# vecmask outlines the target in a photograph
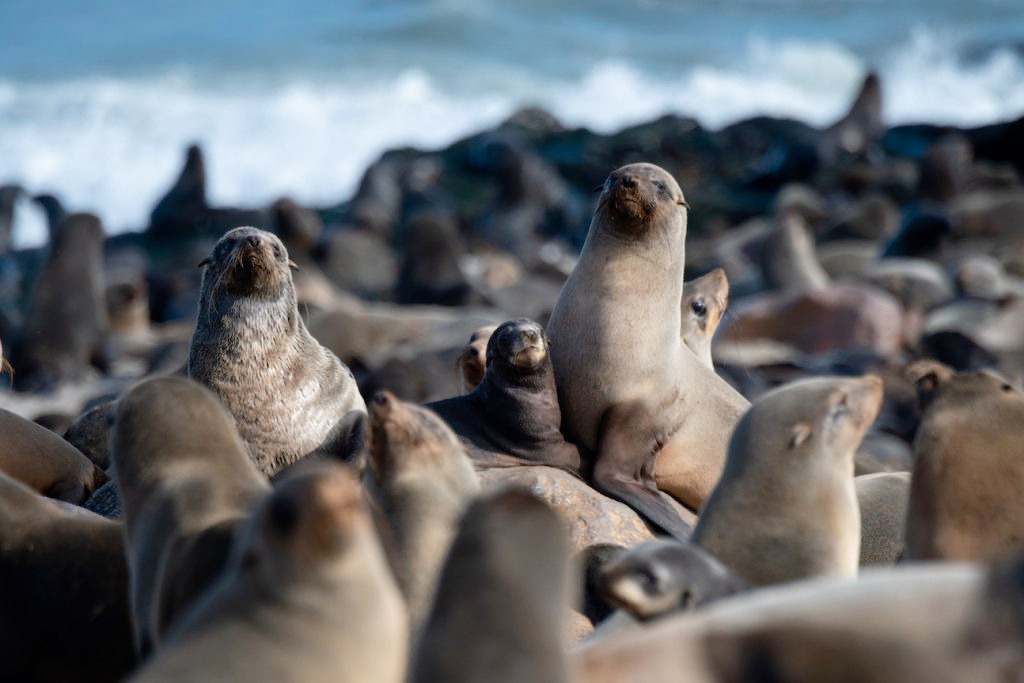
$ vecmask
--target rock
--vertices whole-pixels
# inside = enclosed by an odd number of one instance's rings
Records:
[[[563,471],[543,466],[507,467],[479,471],[482,488],[488,489],[506,485],[515,485],[524,487],[549,504],[566,524],[570,539],[577,552],[593,545],[606,544],[630,547],[654,538],[654,534],[634,511],[624,504],[606,497],[582,481]]]

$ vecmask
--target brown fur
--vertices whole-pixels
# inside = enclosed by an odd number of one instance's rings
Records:
[[[486,370],[486,353],[487,345],[491,335],[497,328],[496,326],[484,326],[475,331],[470,338],[458,360],[458,366],[462,393],[467,394],[477,388],[483,380]]]
[[[1024,396],[999,376],[989,372],[955,373],[937,364],[916,364],[908,372],[916,381],[925,411],[914,442],[915,467],[912,475],[906,532],[907,558],[915,560],[937,559],[990,560],[1024,549],[1024,510],[1019,502],[1024,487],[1024,459],[1021,454],[1024,441]]]
[[[37,492],[49,497],[76,504],[83,503],[93,491],[107,481],[106,474],[74,447],[45,428],[0,408],[0,431],[3,435],[3,444],[0,448],[0,470]]]
[[[437,595],[422,639],[413,659],[409,680],[415,683],[470,683],[487,680],[492,683],[568,683],[569,673],[561,639],[568,598],[568,542],[557,515],[542,502],[521,490],[503,490],[479,499],[465,513],[440,579]]]
[[[115,476],[124,514],[126,546],[131,577],[131,598],[136,642],[142,654],[148,653],[174,618],[209,585],[223,568],[234,529],[246,518],[253,503],[267,494],[267,480],[255,470],[226,410],[212,393],[190,380],[164,376],[139,383],[119,401],[112,445]]]
[[[652,473],[659,487],[693,510],[709,495],[722,472],[730,431],[750,404],[689,351],[680,337],[687,215],[682,193],[674,179],[662,169],[649,164],[635,164],[615,170],[606,181],[579,262],[561,292],[548,326],[566,437],[588,449],[598,449],[595,482],[621,499],[630,490],[651,492],[654,484],[634,478],[645,466],[636,458],[658,459]],[[643,430],[622,440],[633,452],[606,453],[598,439],[602,421],[617,422],[619,431],[642,422]],[[612,408],[628,411],[630,404],[645,415],[640,421],[606,417]]]
[[[728,459],[721,480],[700,514],[693,541],[753,584],[766,585],[821,575],[856,577],[860,542],[860,520],[853,480],[853,456],[868,427],[876,418],[882,398],[882,381],[876,376],[857,378],[813,378],[786,385],[764,395],[739,422],[731,439]]]
[[[408,605],[412,634],[417,634],[428,613],[441,567],[454,537],[459,517],[470,500],[481,489],[472,465],[456,437],[441,418],[424,408],[400,401],[387,391],[376,394],[370,404],[372,434],[370,463],[367,471],[371,496],[382,514],[393,545],[390,556],[394,573]]]
[[[326,454],[344,459],[364,438],[365,406],[350,370],[310,335],[298,312],[287,252],[277,236],[248,226],[226,232],[206,260],[196,329],[192,339],[188,367],[189,377],[211,388],[227,406],[258,470],[269,475],[309,454]]]
[[[405,610],[354,478],[345,468],[330,462],[307,463],[285,476],[240,531],[223,576],[179,622],[152,663],[131,680],[140,681],[272,681],[401,683],[404,679],[407,648]]]
[[[122,679],[134,665],[128,598],[128,576],[121,525],[76,508],[65,509],[0,473],[0,681],[63,683],[69,681],[108,683]]]

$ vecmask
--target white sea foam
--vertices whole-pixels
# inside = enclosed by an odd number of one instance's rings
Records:
[[[181,71],[141,80],[98,78],[30,84],[0,80],[0,182],[19,182],[31,192],[54,191],[70,208],[99,212],[111,232],[145,226],[149,210],[178,173],[186,143],[198,140],[207,154],[210,197],[215,204],[263,205],[284,194],[319,206],[338,202],[350,195],[364,168],[386,148],[402,145],[436,147],[493,124],[522,104],[541,104],[567,123],[606,132],[669,112],[692,115],[713,128],[758,113],[795,117],[822,126],[843,112],[868,65],[843,46],[824,42],[770,42],[754,39],[730,66],[699,65],[681,69],[677,77],[656,77],[627,62],[611,60],[596,64],[575,83],[474,74],[480,86],[470,95],[418,68],[373,81],[338,74],[330,81],[302,76],[277,84],[210,83]],[[916,30],[907,42],[874,66],[882,73],[887,119],[892,123],[923,121],[975,126],[1024,114],[1024,59],[1007,48],[968,63],[958,59],[949,37]],[[37,244],[45,234],[41,217],[23,203],[18,213],[16,243]]]

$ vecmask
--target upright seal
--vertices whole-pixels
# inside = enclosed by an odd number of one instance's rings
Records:
[[[732,437],[726,466],[721,479],[702,511],[693,535],[693,541],[752,584],[764,585],[823,575],[853,578],[857,575],[861,534],[859,509],[853,479],[853,456],[866,431],[877,415],[882,399],[882,380],[874,375],[858,378],[825,377],[803,380],[780,387],[762,396],[739,422]]]
[[[652,164],[633,164],[614,171],[606,180],[578,263],[561,292],[547,327],[566,436],[584,448],[597,451],[593,477],[596,487],[632,506],[665,530],[682,528],[683,522],[668,502],[659,499],[657,488],[665,491],[694,511],[712,491],[724,465],[729,434],[750,403],[707,367],[684,345],[681,335],[687,206],[677,182],[665,171]]]
[[[365,436],[366,409],[351,372],[336,356],[319,344],[309,333],[298,311],[288,255],[281,241],[272,234],[249,226],[228,231],[216,244],[210,256],[199,265],[205,266],[196,328],[192,338],[188,366],[189,377],[211,388],[226,405],[258,469],[268,476],[309,454],[344,458],[359,449]]]
[[[581,464],[580,450],[565,440],[560,430],[561,418],[547,338],[540,324],[524,318],[503,323],[491,335],[487,345],[487,363],[483,381],[473,392],[426,405],[445,420],[459,436],[476,464],[481,467],[494,467],[524,465],[548,465],[579,475]]]

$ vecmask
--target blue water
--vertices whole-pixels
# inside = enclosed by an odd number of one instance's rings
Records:
[[[570,124],[608,131],[668,112],[692,115],[713,128],[758,113],[794,116],[822,125],[841,113],[867,68],[882,73],[887,118],[894,123],[922,120],[974,125],[1024,114],[1024,0],[729,0],[702,3],[695,0],[495,1],[480,0],[345,2],[314,0],[274,3],[223,1],[4,0],[0,5],[0,182],[17,181],[32,191],[53,191],[74,208],[98,211],[111,231],[144,226],[149,209],[177,172],[184,145],[196,139],[207,149],[212,200],[236,204],[264,204],[285,193],[308,203],[334,203],[348,196],[366,165],[388,147],[405,144],[435,147],[499,121],[520,106],[539,103]],[[19,215],[16,239],[29,244],[42,235],[41,218],[26,207]]]

